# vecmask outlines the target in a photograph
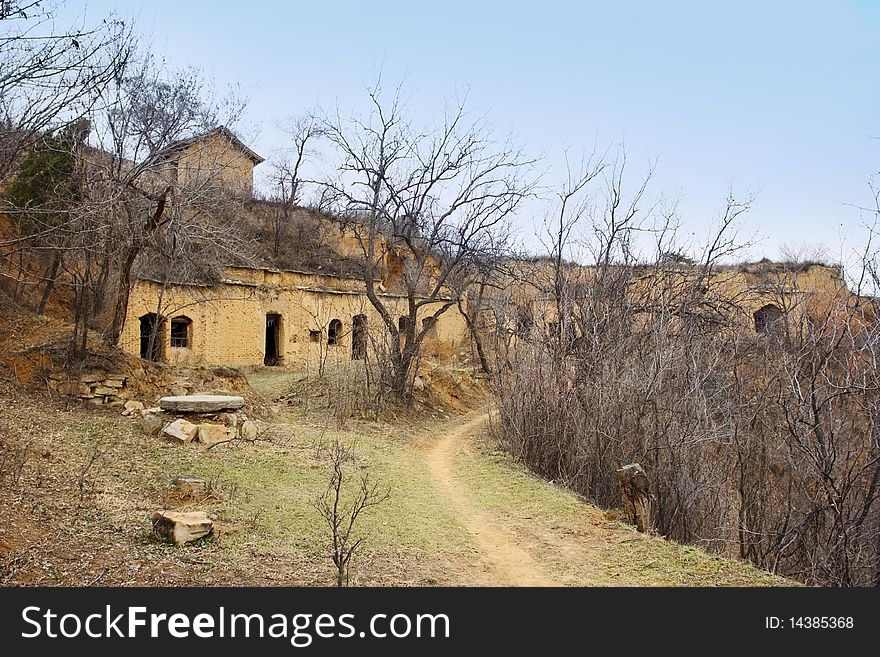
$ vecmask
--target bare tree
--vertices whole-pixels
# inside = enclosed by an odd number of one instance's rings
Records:
[[[273,206],[267,216],[267,220],[272,246],[272,254],[277,260],[281,244],[287,239],[294,211],[303,204],[303,189],[305,182],[302,176],[303,168],[311,154],[311,144],[321,133],[321,128],[316,118],[309,115],[297,118],[291,118],[282,128],[290,143],[289,148],[273,161],[270,179],[272,187],[272,196]]]
[[[233,124],[243,111],[243,102],[233,95],[219,100],[214,97],[198,69],[170,70],[146,56],[106,91],[108,111],[95,120],[97,148],[90,166],[94,174],[91,213],[104,219],[111,234],[115,276],[113,294],[115,305],[108,336],[116,343],[126,319],[132,271],[139,256],[165,232],[171,241],[187,234],[190,228],[207,229],[217,238],[230,223],[216,220],[224,213],[227,220],[235,216],[227,211],[231,204],[242,201],[226,194],[223,183],[225,164],[221,155],[207,151],[197,160],[196,169],[183,174],[174,163],[175,152],[187,140],[216,128]]]
[[[366,119],[323,116],[321,126],[339,158],[336,178],[322,182],[324,195],[359,247],[353,260],[364,282],[367,297],[380,316],[389,336],[389,372],[386,384],[398,400],[407,400],[411,393],[413,366],[432,323],[452,306],[479,275],[474,263],[496,246],[496,235],[530,192],[532,184],[526,179],[531,161],[510,143],[494,144],[483,120],[470,121],[463,104],[454,105],[437,128],[417,128],[406,116],[398,95],[386,103],[378,86],[369,92],[371,111]],[[397,312],[397,303],[403,303],[403,312]]]
[[[817,585],[869,585],[876,582],[880,555],[880,445],[878,441],[877,308],[875,299],[852,295],[834,269],[829,272],[837,286],[804,294],[800,275],[810,275],[811,263],[761,263],[739,266],[729,263],[743,245],[735,226],[751,202],[728,195],[714,231],[702,246],[677,244],[675,212],[648,200],[640,184],[627,196],[617,166],[609,165],[599,190],[582,218],[589,228],[581,238],[593,260],[582,265],[554,257],[519,263],[521,271],[503,297],[515,304],[531,303],[549,321],[542,336],[497,343],[507,364],[494,379],[500,406],[499,438],[504,446],[543,476],[561,482],[603,505],[619,504],[615,469],[638,461],[647,469],[660,534],[750,560],[764,568]],[[874,250],[865,248],[859,287],[869,288]],[[644,234],[653,237],[652,259],[635,248]],[[777,320],[759,322],[757,308],[776,308]],[[516,316],[515,310],[496,314],[505,322]]]
[[[132,51],[133,41],[131,29],[112,14],[93,27],[82,23],[60,30],[56,27],[56,12],[54,3],[37,0],[10,0],[0,3],[0,183],[4,182],[20,152],[46,130],[57,130],[84,117],[96,107],[103,90],[123,73]]]
[[[322,516],[331,534],[330,556],[336,569],[336,586],[341,587],[347,586],[350,580],[350,564],[352,559],[363,545],[365,538],[356,536],[355,531],[356,523],[363,512],[386,501],[390,496],[390,490],[382,488],[378,483],[371,482],[368,473],[363,473],[358,477],[353,477],[351,471],[355,456],[352,447],[341,441],[337,436],[320,450],[329,461],[330,475],[327,488],[323,494],[313,501],[313,505]],[[353,482],[353,486],[349,486],[349,481]]]

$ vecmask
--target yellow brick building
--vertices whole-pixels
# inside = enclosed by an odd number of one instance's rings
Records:
[[[127,352],[141,357],[177,364],[284,365],[300,368],[324,362],[337,362],[363,359],[374,345],[388,338],[384,323],[363,292],[363,283],[356,278],[300,272],[228,267],[221,282],[215,285],[169,285],[147,280],[138,280],[131,293],[127,317],[119,344]],[[426,320],[430,328],[424,346],[425,355],[436,357],[448,356],[461,347],[466,335],[466,324],[454,306],[432,323],[430,317],[444,301],[438,301],[423,307],[417,320],[420,328]],[[379,295],[401,328],[407,320],[407,300],[399,294],[384,292]]]

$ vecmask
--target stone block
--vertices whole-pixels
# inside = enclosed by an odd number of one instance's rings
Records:
[[[192,441],[196,436],[198,432],[198,426],[183,419],[178,419],[170,424],[162,430],[163,435],[180,442],[185,443]]]
[[[154,534],[167,542],[171,542],[179,546],[199,539],[211,534],[213,530],[213,523],[206,513],[201,511],[189,512],[179,512],[163,510],[155,512],[152,518]]]

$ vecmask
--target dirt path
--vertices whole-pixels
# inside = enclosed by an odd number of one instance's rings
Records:
[[[522,542],[503,520],[479,508],[469,496],[468,492],[456,476],[454,462],[456,455],[466,450],[469,438],[485,423],[487,416],[482,413],[466,416],[463,423],[440,434],[426,450],[426,461],[431,473],[465,526],[474,538],[479,550],[478,559],[483,580],[475,584],[507,586],[551,586],[557,584],[534,560],[527,550],[522,546]]]

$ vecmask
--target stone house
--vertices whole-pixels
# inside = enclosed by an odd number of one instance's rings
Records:
[[[141,277],[133,283],[119,345],[125,352],[151,360],[179,364],[282,365],[297,367],[365,359],[370,348],[387,339],[383,321],[366,296],[363,283],[357,276],[313,271],[295,271],[266,268],[226,267],[219,281],[213,284],[171,283]],[[169,148],[162,178],[180,184],[190,184],[197,175],[223,183],[221,191],[246,200],[253,197],[253,168],[264,160],[223,127],[178,143]],[[420,309],[419,326],[431,325],[422,349],[426,356],[443,357],[455,353],[466,339],[466,324],[454,305],[433,322],[431,317],[441,305],[451,303],[453,299],[441,299]],[[408,321],[407,298],[394,291],[392,280],[387,280],[378,293],[402,330]],[[355,250],[337,234],[340,250]]]

